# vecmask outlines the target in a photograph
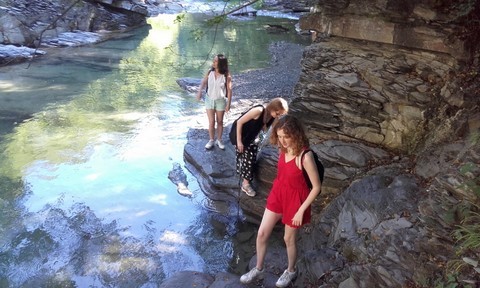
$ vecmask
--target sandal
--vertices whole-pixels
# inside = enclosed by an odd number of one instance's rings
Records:
[[[241,186],[241,190],[247,194],[248,196],[253,197],[257,194],[256,193],[254,189],[252,188],[250,184],[246,184]]]

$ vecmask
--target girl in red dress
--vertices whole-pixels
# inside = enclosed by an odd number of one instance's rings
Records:
[[[302,125],[296,117],[289,115],[280,117],[274,126],[270,138],[270,142],[279,146],[278,172],[268,197],[266,207],[258,232],[256,242],[257,262],[255,267],[247,273],[241,276],[240,281],[245,284],[249,283],[257,277],[263,277],[263,269],[268,240],[274,227],[280,219],[285,226],[284,239],[286,245],[288,260],[288,266],[276,283],[276,287],[287,287],[296,276],[297,272],[295,266],[297,254],[296,240],[298,229],[304,225],[310,223],[311,215],[311,204],[320,192],[321,188],[321,183],[313,155],[311,151],[306,152],[302,157],[303,151],[309,147],[309,142]],[[302,167],[306,170],[313,187],[309,189],[303,174]]]

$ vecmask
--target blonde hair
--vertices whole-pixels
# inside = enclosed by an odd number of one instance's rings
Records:
[[[266,113],[264,113],[264,123],[266,123],[266,119],[271,116],[271,112],[278,111],[284,112],[283,114],[289,113],[288,112],[288,108],[289,110],[288,104],[286,100],[280,97],[279,97],[272,99],[266,106]]]

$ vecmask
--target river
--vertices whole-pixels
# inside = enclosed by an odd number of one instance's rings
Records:
[[[240,258],[248,257],[239,251],[235,237],[240,231],[253,228],[248,225],[218,214],[199,188],[196,180],[184,166],[183,153],[187,131],[191,128],[207,128],[203,105],[195,100],[195,95],[181,89],[175,81],[182,77],[201,77],[208,68],[214,55],[221,52],[228,57],[232,75],[253,69],[267,67],[270,60],[268,45],[278,41],[304,43],[305,39],[297,35],[294,28],[295,20],[281,17],[259,16],[255,18],[229,19],[216,28],[208,26],[205,14],[187,14],[181,19],[172,14],[152,17],[145,26],[108,41],[88,46],[47,49],[47,56],[40,57],[31,62],[0,68],[0,277],[0,287],[154,287],[177,271],[194,270],[210,273],[235,270]],[[176,162],[186,175],[192,197],[186,197],[179,194],[167,175]],[[281,25],[290,29],[288,33],[268,34],[264,28],[266,24]]]

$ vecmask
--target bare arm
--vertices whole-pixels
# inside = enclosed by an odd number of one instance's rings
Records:
[[[227,101],[226,105],[225,112],[229,112],[232,98],[232,79],[230,75],[228,75],[227,80],[227,92],[226,90],[227,96]]]
[[[242,133],[243,125],[247,122],[253,119],[258,119],[262,113],[263,109],[263,108],[259,107],[255,107],[250,110],[245,114],[237,120],[236,132],[237,136],[237,151],[241,153],[245,152],[244,151],[244,148],[242,140]]]
[[[199,101],[200,101],[202,94],[202,92],[205,87],[208,80],[208,76],[210,71],[208,72],[207,72],[203,79],[201,81],[199,89],[197,93],[196,99]]]
[[[304,156],[302,164],[301,164],[307,173],[309,178],[312,185],[311,191],[306,199],[302,204],[296,213],[292,220],[294,225],[301,226],[303,219],[303,215],[305,211],[313,202],[321,190],[321,183],[320,179],[314,158],[312,151],[308,151]]]

